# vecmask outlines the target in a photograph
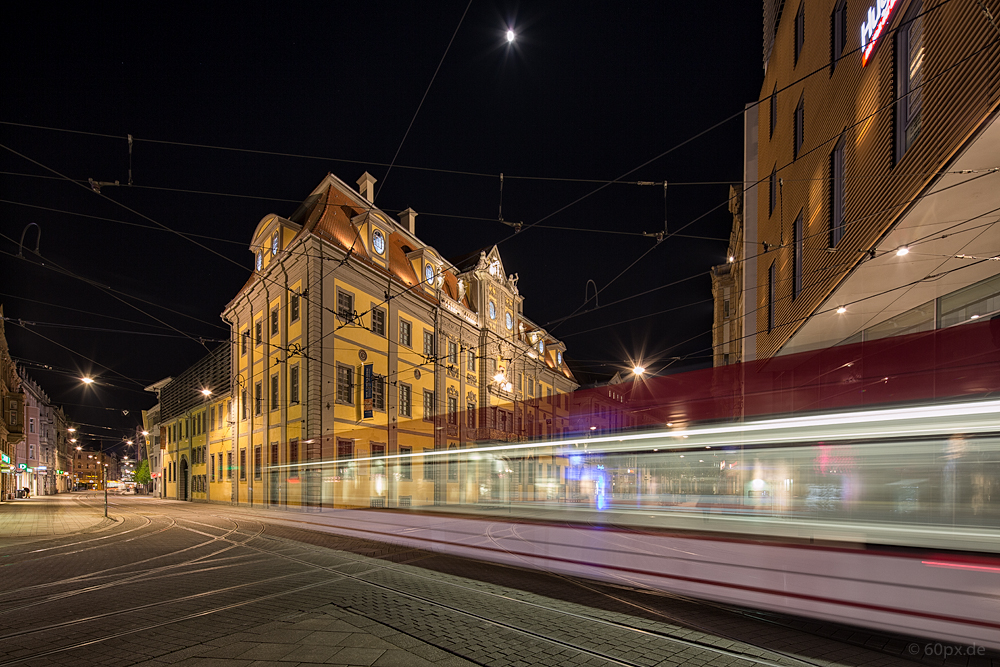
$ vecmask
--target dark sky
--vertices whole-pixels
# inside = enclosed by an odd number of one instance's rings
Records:
[[[77,420],[115,438],[155,401],[141,387],[182,371],[207,351],[197,340],[226,339],[219,313],[252,271],[249,238],[260,218],[271,212],[288,216],[329,170],[352,185],[366,168],[378,179],[376,205],[389,212],[414,207],[419,237],[452,259],[499,242],[507,271],[518,273],[527,315],[567,342],[567,359],[580,373],[610,374],[638,355],[655,371],[674,356],[691,355],[679,365],[704,363],[711,344],[710,266],[723,262],[732,219],[725,205],[729,186],[742,178],[742,119],[706,131],[756,99],[762,77],[758,3],[577,2],[503,3],[474,1],[458,27],[467,3],[203,3],[199,10],[181,11],[178,4],[92,3],[58,9],[20,2],[4,11],[0,81],[0,294],[12,356]],[[672,231],[704,215],[682,232],[710,239],[670,237],[646,255],[656,241],[636,234],[663,229],[663,187],[605,183],[627,174],[623,181],[669,181],[665,212]],[[628,268],[599,298],[601,309],[555,324],[581,307],[589,278],[602,288]],[[41,226],[40,258],[29,252],[19,260],[17,242],[29,222]],[[80,182],[128,180],[127,134],[133,135],[132,187],[104,187],[100,197]],[[503,218],[533,226],[517,234],[499,222],[499,172],[504,172]],[[100,374],[99,386],[82,389],[77,378],[84,372]],[[613,305],[615,301],[693,276],[685,282]],[[518,34],[513,47],[503,37],[509,26]],[[653,159],[704,131],[704,135],[658,159]]]

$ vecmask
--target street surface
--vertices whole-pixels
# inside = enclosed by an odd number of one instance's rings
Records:
[[[806,667],[944,664],[944,655],[925,640],[873,635],[866,631],[721,606],[325,533],[279,523],[302,514],[285,511],[168,501],[141,496],[112,496],[108,519],[104,518],[103,494],[77,493],[0,503],[0,665],[283,665],[350,665],[403,666],[516,665]],[[1000,667],[997,656],[951,656],[948,665]],[[310,525],[335,524],[337,511],[309,513]]]

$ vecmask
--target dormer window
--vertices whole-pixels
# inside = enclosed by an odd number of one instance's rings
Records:
[[[278,232],[275,232],[272,237],[271,250],[272,255],[276,255],[278,249],[279,241],[279,237]]]
[[[263,250],[258,250],[256,258],[256,270],[259,271],[262,269],[263,255]]]

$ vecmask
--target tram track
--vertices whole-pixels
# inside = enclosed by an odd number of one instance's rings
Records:
[[[386,605],[406,604],[454,618],[455,625],[473,633],[475,628],[491,628],[494,634],[510,633],[550,647],[554,654],[570,650],[588,658],[626,667],[647,667],[649,663],[636,660],[617,646],[596,644],[591,638],[610,632],[647,646],[664,645],[663,654],[691,651],[704,652],[707,660],[722,658],[771,667],[819,667],[817,663],[747,642],[596,588],[560,574],[530,569],[637,611],[663,620],[655,626],[637,627],[628,621],[628,614],[603,608],[593,613],[578,603],[567,607],[536,594],[514,591],[486,580],[468,580],[405,564],[443,556],[399,545],[389,547],[388,552],[372,558],[294,537],[305,532],[335,541],[340,537],[222,512],[204,512],[186,508],[171,515],[168,530],[180,530],[202,538],[199,543],[184,548],[183,553],[219,543],[226,546],[210,554],[194,554],[181,562],[124,572],[126,578],[101,582],[130,566],[120,565],[60,581],[20,588],[0,594],[0,606],[21,601],[24,595],[49,586],[91,584],[72,591],[57,592],[16,608],[0,610],[1,615],[33,608],[32,616],[40,619],[45,609],[59,607],[70,597],[104,595],[136,582],[162,582],[174,577],[200,577],[246,565],[275,573],[278,563],[295,566],[299,571],[288,572],[115,609],[56,622],[42,623],[0,634],[0,646],[31,645],[35,636],[66,636],[68,643],[39,650],[21,649],[0,657],[1,664],[24,664],[123,637],[238,609],[242,606],[304,593],[309,590],[336,584],[337,595],[327,602],[352,613],[376,619],[372,609],[363,607],[366,600],[382,600]],[[726,648],[672,633],[664,624],[728,639],[732,644]],[[571,627],[579,631],[579,638],[538,628],[534,620],[542,617],[554,627]],[[379,621],[422,642],[434,642],[413,629],[380,617]],[[163,553],[137,561],[136,565],[176,555]],[[443,650],[470,661],[460,650],[437,644]],[[217,603],[204,608],[191,608],[208,599]],[[416,556],[400,563],[397,558],[412,551]],[[106,542],[89,548],[113,547],[117,542]],[[122,626],[110,631],[96,631],[109,625]],[[48,556],[73,556],[77,550]],[[516,528],[505,524],[519,540]],[[21,599],[9,599],[10,594],[21,594]],[[271,588],[282,581],[282,590]],[[517,571],[517,565],[503,568]],[[490,535],[497,547],[504,548]]]

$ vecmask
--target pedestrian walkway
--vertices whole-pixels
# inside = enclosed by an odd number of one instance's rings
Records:
[[[60,536],[104,527],[115,523],[114,519],[105,518],[103,507],[95,505],[82,506],[82,495],[70,493],[33,497],[25,499],[17,499],[0,503],[0,546]]]

